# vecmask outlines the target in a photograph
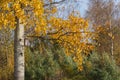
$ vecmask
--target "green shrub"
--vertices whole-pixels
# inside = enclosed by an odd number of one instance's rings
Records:
[[[86,78],[87,76],[88,80],[120,80],[120,70],[118,66],[116,65],[115,60],[110,57],[109,56],[108,54],[104,53],[103,55],[99,55],[95,53],[93,54],[89,57],[90,58],[86,60],[86,64],[84,64],[84,71],[83,71],[86,76],[87,74]],[[87,63],[88,64],[89,62],[91,66],[88,67]]]
[[[25,76],[26,80],[43,80],[47,77],[48,78],[56,79],[57,78],[61,79],[65,77],[67,78],[74,74],[76,71],[74,69],[78,70],[77,69],[77,68],[71,57],[67,57],[62,49],[57,46],[58,45],[54,45],[50,48],[45,48],[44,53],[43,53],[38,49],[37,49],[33,51],[30,50],[30,48],[26,48],[25,52],[26,62]]]

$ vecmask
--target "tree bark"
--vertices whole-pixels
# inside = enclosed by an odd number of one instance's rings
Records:
[[[19,20],[16,16],[16,27],[15,32],[14,36],[15,34],[14,39],[14,80],[24,80],[24,69],[25,71],[24,66],[24,25],[21,23],[20,18]]]

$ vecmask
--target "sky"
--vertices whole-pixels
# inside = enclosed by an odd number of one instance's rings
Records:
[[[88,8],[88,3],[89,3],[89,0],[66,0],[66,2],[64,4],[60,4],[59,9],[61,9],[63,6],[66,6],[66,9],[65,10],[66,12],[68,12],[69,9],[72,9],[70,5],[72,5],[72,6],[76,10],[80,12],[81,17],[84,17],[85,16],[85,13]],[[120,2],[120,0],[114,0],[116,4],[117,3]],[[66,15],[67,13],[66,14],[63,13],[63,14],[59,14],[59,16]],[[55,0],[55,1],[61,1],[61,0]],[[63,12],[64,12],[64,11]]]
[[[86,11],[88,7],[87,4],[88,6],[88,0],[80,0],[79,5],[80,3],[80,6],[78,10],[79,10],[82,17],[84,17]]]
[[[79,12],[81,17],[84,17],[85,13],[86,9],[87,11],[88,0],[66,0],[63,4],[59,4],[58,9],[59,13],[57,14],[58,16],[63,18],[64,15],[65,19],[66,19],[66,18],[72,10],[73,8],[74,10]],[[58,1],[62,1],[60,0],[55,0]],[[64,6],[64,11],[63,9]]]
[[[77,2],[74,4],[78,4],[81,5],[77,7],[80,12],[81,16],[84,17],[85,13],[88,8],[88,6],[89,0],[73,0]],[[120,2],[120,0],[114,0],[116,4]]]

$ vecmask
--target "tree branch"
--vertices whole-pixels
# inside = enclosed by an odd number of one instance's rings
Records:
[[[63,34],[61,34],[58,38],[52,39],[54,38],[50,38],[43,36],[33,36],[35,35],[31,36],[25,36],[28,38],[38,38],[44,40],[60,40],[60,37],[67,35],[72,34],[85,33],[96,33],[94,32],[87,32],[81,31],[83,32],[67,32]],[[50,33],[46,35],[51,35],[54,34],[52,35],[56,34],[61,30],[63,29],[61,27],[61,29],[54,33]]]
[[[26,38],[37,38],[43,40],[57,40],[59,39],[48,38],[40,36],[36,36],[32,35],[34,36],[26,36]]]
[[[43,7],[45,7],[51,5],[59,4],[67,0],[61,0],[61,1],[49,3],[50,4],[44,4]],[[29,6],[28,6],[24,9],[27,11],[31,11],[35,8],[32,8]],[[1,9],[0,8],[0,10],[1,10]]]
[[[58,2],[54,2],[47,4],[42,5],[45,7],[51,5],[58,4],[65,1],[66,0],[62,0]]]
[[[50,35],[59,33],[63,28],[62,28],[57,31],[52,33],[48,32],[47,35]]]
[[[63,34],[61,34],[58,38],[58,39],[63,36],[66,35],[73,34],[84,33],[95,33],[93,32],[87,32],[81,31],[83,32],[67,32]]]

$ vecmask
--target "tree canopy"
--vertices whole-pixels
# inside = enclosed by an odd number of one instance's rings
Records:
[[[88,44],[91,34],[87,34],[90,33],[90,32],[88,28],[88,21],[80,17],[78,13],[76,16],[76,12],[72,12],[68,19],[65,20],[65,19],[54,17],[56,16],[50,16],[49,13],[54,14],[56,11],[56,7],[52,8],[52,11],[49,11],[46,7],[45,9],[46,4],[44,4],[44,1],[36,0],[5,0],[7,1],[1,0],[0,3],[1,4],[0,9],[0,28],[6,28],[10,27],[11,29],[15,29],[16,25],[16,19],[19,19],[21,24],[24,24],[25,29],[32,29],[32,33],[25,35],[25,37],[37,37],[44,40],[51,40],[51,42],[56,42],[60,44],[60,46],[64,48],[67,55],[72,55],[75,62],[77,62],[79,67],[78,66],[79,70],[82,70],[82,54],[80,53],[86,53],[91,49],[93,49],[93,46]],[[49,2],[52,3],[52,1]]]

